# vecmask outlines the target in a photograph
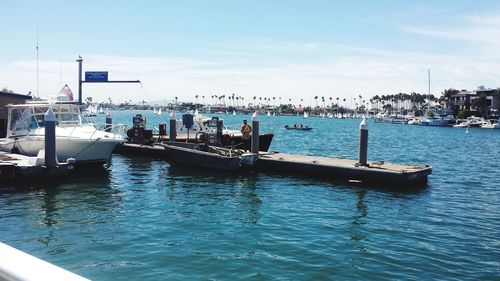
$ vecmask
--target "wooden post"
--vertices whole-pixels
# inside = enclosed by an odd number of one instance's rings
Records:
[[[173,110],[170,114],[170,119],[169,141],[176,141],[176,121],[175,116]]]
[[[254,153],[258,153],[260,149],[259,148],[259,127],[258,112],[254,112],[253,116],[252,117],[252,126],[251,145],[251,152]]]
[[[366,118],[365,119],[364,117],[359,126],[360,132],[360,137],[358,155],[358,164],[362,166],[366,166],[367,164],[367,158],[368,138],[368,131],[367,127]]]
[[[44,138],[45,152],[45,166],[48,168],[53,168],[57,166],[56,149],[56,133],[55,135],[56,122],[57,120],[55,114],[50,107],[44,115],[44,120],[45,134]]]

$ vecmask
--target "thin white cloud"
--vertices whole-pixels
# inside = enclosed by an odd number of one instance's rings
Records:
[[[262,44],[263,58],[258,61],[254,56],[224,57],[213,59],[134,57],[99,55],[85,55],[84,60],[84,71],[96,70],[109,72],[109,78],[113,80],[131,80],[140,79],[143,83],[146,94],[139,85],[127,84],[84,84],[84,96],[91,96],[98,101],[104,101],[109,97],[114,101],[163,100],[169,102],[177,95],[181,100],[194,100],[194,95],[235,94],[242,96],[249,102],[253,96],[273,96],[286,98],[291,97],[295,102],[302,98],[311,103],[314,95],[343,98],[361,94],[366,97],[378,94],[387,94],[416,91],[423,93],[427,92],[427,69],[432,69],[432,93],[438,95],[445,88],[471,89],[481,85],[492,87],[500,87],[500,78],[495,74],[500,73],[500,64],[491,59],[493,55],[489,53],[481,53],[474,56],[459,57],[455,54],[429,54],[407,51],[393,51],[385,49],[375,49],[337,44],[304,44],[288,42],[277,43],[274,50],[270,41],[267,46]],[[76,94],[77,88],[77,64],[73,58],[61,62],[57,60],[40,60],[40,93],[45,97],[56,94],[62,84],[68,83]],[[6,86],[22,93],[36,90],[36,61],[31,60],[0,65],[0,87]],[[303,58],[295,59],[288,56],[268,59],[277,50],[286,49],[293,46],[299,56],[313,48],[324,55],[308,60]],[[443,36],[438,33],[432,33],[432,36]],[[251,44],[243,44],[251,49]]]
[[[496,15],[472,15],[470,16],[464,16],[464,19],[469,22],[474,24],[489,25],[500,25],[500,16]]]

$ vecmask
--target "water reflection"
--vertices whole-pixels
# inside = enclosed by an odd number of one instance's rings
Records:
[[[352,218],[352,225],[350,235],[351,240],[359,242],[366,238],[366,236],[363,231],[363,227],[367,222],[363,218],[367,217],[368,213],[368,208],[364,200],[367,190],[365,189],[359,189],[355,191],[357,196],[355,212]],[[364,248],[361,244],[359,248]]]
[[[229,213],[229,219],[233,220],[246,224],[256,224],[262,216],[260,209],[262,202],[258,195],[259,180],[259,176],[251,173],[245,174],[239,174],[225,173],[218,171],[213,171],[202,169],[194,169],[187,167],[177,165],[173,165],[168,168],[167,175],[165,179],[165,186],[168,200],[179,202],[184,202],[190,205],[195,205],[202,208],[187,207],[188,211],[186,215],[190,217],[197,214],[196,210],[203,211],[207,206],[223,207],[220,211],[223,213]],[[214,211],[211,207],[209,211]]]

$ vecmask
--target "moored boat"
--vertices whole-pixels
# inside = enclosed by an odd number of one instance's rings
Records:
[[[36,156],[40,150],[44,148],[45,130],[44,125],[44,115],[50,107],[54,113],[57,119],[56,128],[56,148],[57,158],[62,161],[71,158],[75,158],[77,164],[101,164],[107,162],[110,158],[112,152],[116,145],[124,141],[123,137],[112,133],[98,130],[91,124],[82,123],[82,117],[79,106],[73,103],[50,103],[46,101],[14,105],[8,105],[8,117],[6,138],[0,139],[0,150],[7,151],[13,151],[17,153],[29,156]]]
[[[193,125],[189,130],[185,127],[182,120],[176,120],[176,141],[193,142],[198,142],[197,136],[200,138],[204,138],[208,133],[208,125],[212,118],[213,117],[206,117],[199,115],[193,115]],[[243,142],[243,136],[241,131],[226,128],[222,119],[218,119],[222,122],[221,146],[234,146],[242,148]],[[270,133],[259,134],[259,151],[268,151],[273,139],[274,134]],[[157,135],[153,135],[151,140],[168,141],[169,139],[168,134],[161,134]],[[126,133],[129,137],[129,141],[133,141],[132,136],[136,134],[130,130]]]
[[[481,128],[494,129],[500,129],[500,124],[499,120],[495,119],[490,119],[486,121],[481,125]]]
[[[294,130],[309,131],[313,129],[312,127],[305,126],[301,124],[299,125],[295,124],[292,126],[285,125],[285,129],[288,130]]]
[[[254,165],[258,158],[257,154],[248,153],[240,149],[229,149],[201,144],[178,142],[167,142],[161,145],[166,149],[168,157],[172,162],[192,166],[210,169],[214,169],[226,171],[235,171],[244,168],[250,168]]]

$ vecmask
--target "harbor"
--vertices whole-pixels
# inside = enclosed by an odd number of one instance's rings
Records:
[[[0,281],[77,280],[443,280],[500,280],[500,87],[498,51],[500,28],[500,2],[463,0],[449,1],[260,1],[105,1],[65,2],[16,0],[3,3],[0,62]]]
[[[469,134],[452,128],[399,126],[376,123],[368,119],[369,137],[369,161],[383,159],[389,162],[425,163],[434,167],[427,187],[405,191],[400,188],[386,192],[379,184],[358,184],[292,173],[220,173],[213,170],[174,165],[163,159],[140,154],[130,155],[113,154],[108,171],[102,174],[75,172],[65,181],[57,183],[3,185],[0,193],[2,225],[18,225],[3,230],[6,243],[92,280],[116,276],[125,278],[135,274],[138,278],[165,277],[174,278],[178,274],[193,277],[200,275],[218,277],[210,268],[223,265],[249,272],[262,263],[275,265],[258,271],[265,276],[278,274],[276,267],[282,262],[268,254],[273,253],[282,258],[307,255],[309,261],[320,263],[329,256],[340,251],[352,259],[340,262],[337,274],[361,277],[347,269],[349,264],[363,265],[380,263],[388,253],[395,256],[395,264],[385,266],[393,270],[411,262],[413,269],[425,271],[418,265],[430,256],[439,264],[425,265],[429,277],[439,276],[440,268],[454,268],[451,263],[484,264],[478,257],[495,254],[493,248],[485,249],[483,245],[493,245],[493,240],[477,237],[479,231],[496,237],[497,228],[490,228],[498,211],[494,198],[489,195],[496,192],[496,173],[499,155],[494,148],[499,145],[492,130],[471,129]],[[273,157],[285,153],[317,155],[357,159],[360,120],[311,118],[308,122],[317,134],[305,143],[302,135],[284,129],[284,125],[300,121],[295,117],[262,117],[260,119],[262,132],[271,122],[276,129],[271,151],[282,151]],[[375,242],[377,237],[391,233],[391,240],[406,244],[421,241],[432,244],[442,243],[447,252],[426,255],[428,244],[417,244],[409,250],[400,251],[397,245]],[[113,112],[113,122],[130,122],[137,112]],[[318,274],[317,269],[303,261],[296,264],[304,274]],[[224,120],[229,128],[238,127],[242,117],[227,116]],[[441,145],[455,143],[459,138],[463,144],[448,152],[434,143],[438,140]],[[475,275],[480,273],[463,268],[456,271],[457,276]],[[463,232],[467,241],[445,238]],[[366,255],[356,251],[360,247],[380,254]],[[468,249],[474,249],[478,256],[458,255]],[[148,116],[152,127],[165,120]],[[485,138],[494,140],[480,147],[473,144]],[[291,236],[298,243],[307,245],[289,246]],[[222,276],[236,278],[239,274],[223,272]],[[256,236],[264,244],[256,246],[252,241]],[[470,209],[464,214],[463,203],[468,202]],[[401,277],[411,273],[404,271],[393,275]],[[303,232],[303,228],[314,229],[316,233]],[[14,222],[20,215],[24,218],[22,222]],[[440,233],[443,239],[430,238]],[[186,270],[185,264],[196,265]],[[483,216],[479,223],[474,217]],[[485,155],[484,150],[495,152]],[[279,275],[292,277],[292,273]],[[152,274],[151,263],[156,269]]]

